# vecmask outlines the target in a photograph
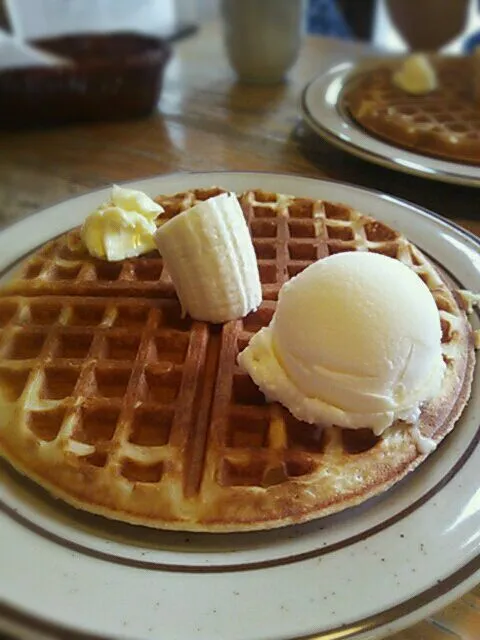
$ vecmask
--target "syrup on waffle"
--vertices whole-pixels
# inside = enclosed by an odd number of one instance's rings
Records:
[[[343,103],[353,119],[370,133],[390,143],[416,152],[457,162],[480,164],[480,112],[478,99],[475,95],[475,77],[479,75],[475,68],[480,59],[473,56],[457,57],[432,56],[431,60],[437,74],[438,88],[426,95],[411,95],[392,84],[393,64],[386,64],[355,75],[347,84],[343,93]]]
[[[77,229],[53,241],[27,259],[14,280],[0,292],[0,452],[12,465],[55,495],[77,507],[118,520],[160,528],[218,532],[258,530],[302,522],[356,505],[390,487],[425,459],[405,425],[397,422],[378,439],[368,429],[352,430],[309,425],[299,422],[278,404],[269,404],[247,374],[236,365],[236,356],[256,331],[270,322],[281,284],[316,260],[335,252],[355,250],[377,251],[405,262],[427,283],[437,303],[443,331],[442,346],[447,369],[440,395],[424,406],[419,426],[420,433],[438,443],[453,427],[469,396],[473,365],[472,331],[454,296],[436,270],[407,239],[384,224],[343,205],[251,190],[240,197],[258,258],[264,301],[259,309],[245,318],[218,326],[181,317],[179,305],[158,254],[113,264],[95,260],[80,248]],[[221,191],[216,188],[157,198],[169,217]]]

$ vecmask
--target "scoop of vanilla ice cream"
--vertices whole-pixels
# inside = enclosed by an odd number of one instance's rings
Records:
[[[415,272],[397,260],[378,254],[366,252],[348,252],[337,254],[314,263],[282,287],[275,314],[269,326],[260,330],[238,358],[240,365],[247,371],[269,400],[281,402],[297,418],[306,422],[353,428],[369,427],[378,435],[398,418],[414,423],[419,417],[421,404],[439,392],[445,367],[441,351],[441,330],[439,313],[429,289]]]

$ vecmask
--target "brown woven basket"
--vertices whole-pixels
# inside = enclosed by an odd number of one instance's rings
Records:
[[[140,117],[149,114],[156,107],[161,91],[165,66],[170,56],[170,47],[163,39],[131,33],[116,33],[67,36],[33,41],[33,45],[46,51],[63,57],[70,62],[64,66],[52,67],[31,67],[20,69],[4,70],[0,72],[0,128],[49,125],[77,121],[109,121]]]

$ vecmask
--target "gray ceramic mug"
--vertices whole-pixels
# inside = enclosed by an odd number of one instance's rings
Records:
[[[222,11],[225,45],[230,63],[240,79],[247,82],[268,83],[281,82],[297,58],[304,29],[305,9],[305,0],[222,0]]]

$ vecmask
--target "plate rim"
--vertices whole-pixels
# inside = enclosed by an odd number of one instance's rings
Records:
[[[459,163],[418,153],[377,138],[362,128],[352,119],[344,117],[337,104],[330,109],[324,105],[329,114],[337,119],[338,124],[346,125],[354,131],[366,137],[369,145],[379,145],[386,148],[384,153],[379,152],[343,138],[334,130],[314,115],[309,104],[309,94],[320,83],[326,84],[326,91],[335,83],[341,81],[343,90],[348,79],[360,75],[372,62],[355,62],[350,60],[342,62],[318,74],[305,85],[300,94],[299,105],[303,119],[315,133],[336,147],[359,158],[391,170],[445,183],[480,188],[480,167],[466,163]],[[479,176],[466,175],[456,172],[457,168],[464,169],[470,167],[478,170]],[[395,154],[407,155],[413,166],[409,166],[395,160]],[[428,166],[431,162],[444,164],[447,169]],[[387,63],[391,62],[391,58],[374,58],[377,65],[383,60]],[[390,154],[386,151],[395,152]]]

